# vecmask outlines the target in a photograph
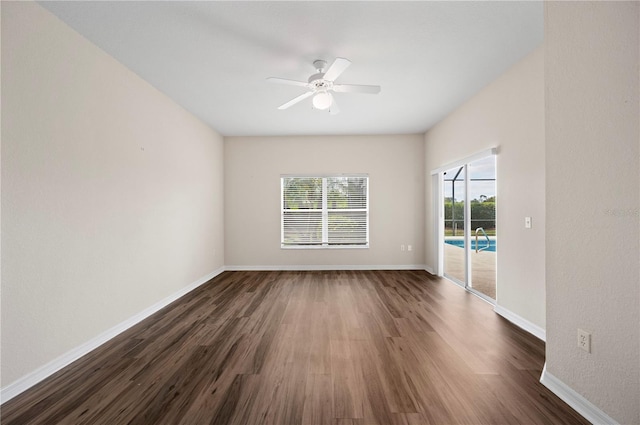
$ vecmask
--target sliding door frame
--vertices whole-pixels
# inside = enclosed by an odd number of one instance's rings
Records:
[[[490,298],[469,286],[472,281],[470,241],[471,241],[471,207],[468,201],[469,185],[468,164],[472,162],[492,156],[496,156],[498,152],[497,147],[477,152],[477,153],[459,160],[441,166],[431,171],[433,192],[434,218],[433,228],[436,236],[434,249],[437,254],[437,261],[435,273],[437,276],[446,277],[453,282],[461,286],[493,304],[496,301]],[[465,282],[460,282],[455,279],[448,276],[444,276],[444,245],[445,241],[444,234],[444,200],[443,196],[444,172],[457,167],[464,167],[465,181],[464,179],[465,195],[465,205],[464,230],[465,252],[464,256],[465,266]]]

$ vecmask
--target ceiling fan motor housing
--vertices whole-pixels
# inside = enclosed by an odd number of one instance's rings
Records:
[[[322,91],[331,90],[333,86],[332,82],[324,79],[324,73],[318,73],[311,76],[308,81],[311,88],[315,91]]]

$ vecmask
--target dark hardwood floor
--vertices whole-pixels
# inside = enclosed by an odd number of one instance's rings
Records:
[[[311,424],[351,425],[356,424],[589,424],[538,382],[544,360],[544,343],[497,316],[491,306],[452,284],[419,271],[332,271],[328,272],[226,272],[167,307],[2,406],[1,424],[186,424],[271,424],[278,425]]]

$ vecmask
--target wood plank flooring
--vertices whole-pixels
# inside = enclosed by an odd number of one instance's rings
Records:
[[[589,424],[538,382],[544,360],[544,344],[494,313],[491,306],[454,285],[420,271],[325,271],[321,272],[226,272],[30,389],[1,406],[1,422],[6,425],[29,424],[169,424],[173,425],[226,424],[320,425],[527,424]]]

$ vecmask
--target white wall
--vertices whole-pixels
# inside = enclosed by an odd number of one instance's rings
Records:
[[[430,171],[489,148],[498,147],[497,164],[497,232],[499,240],[497,254],[497,304],[544,330],[545,324],[545,245],[544,106],[544,49],[539,47],[425,134],[425,150],[427,177],[426,194],[426,263],[434,268],[437,264],[436,239],[434,228],[433,198]],[[532,216],[533,225],[531,229],[524,229],[524,216]]]
[[[35,3],[2,2],[2,336],[2,387],[11,383],[223,266],[223,142],[220,136]]]
[[[547,371],[622,424],[640,424],[640,167],[639,126],[640,2],[547,2],[545,31],[546,124],[547,228]],[[592,333],[592,354],[577,349],[576,337],[578,327]]]
[[[315,266],[412,266],[423,267],[424,251],[424,197],[423,186],[424,164],[424,149],[421,135],[396,135],[392,136],[262,137],[225,137],[225,244],[226,266],[231,267],[257,266],[271,268]],[[293,250],[280,248],[280,175],[297,173],[368,173],[370,178],[370,249],[353,249]],[[413,251],[400,251],[400,244],[413,245]]]

